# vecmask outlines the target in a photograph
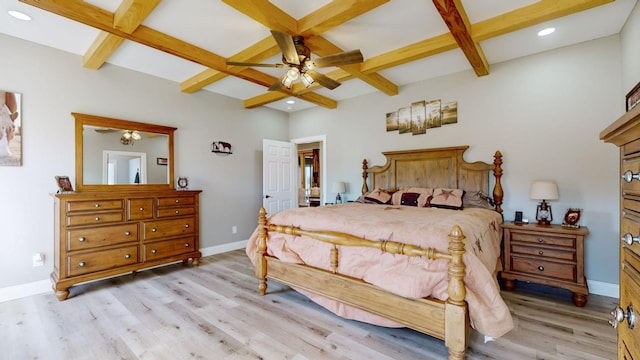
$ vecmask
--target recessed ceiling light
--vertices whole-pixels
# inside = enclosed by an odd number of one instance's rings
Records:
[[[295,107],[289,106],[287,106],[287,110],[293,110],[294,108]]]
[[[288,104],[295,104],[295,101],[293,100],[289,100],[285,102]]]
[[[539,31],[538,34],[538,36],[546,36],[554,32],[555,32],[556,29],[554,27],[550,27]]]
[[[8,14],[17,19],[25,21],[30,21],[31,19],[32,18],[28,15],[22,12],[14,10],[10,10],[9,9]]]

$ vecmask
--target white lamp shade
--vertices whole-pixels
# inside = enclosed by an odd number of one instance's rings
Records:
[[[559,199],[558,190],[557,184],[552,181],[535,181],[531,184],[530,193],[530,198],[536,200],[555,200]]]
[[[346,191],[345,183],[343,182],[334,182],[332,186],[332,192],[337,193],[345,193]]]

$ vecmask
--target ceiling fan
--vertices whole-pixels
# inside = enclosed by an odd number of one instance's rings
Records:
[[[273,64],[251,63],[227,61],[227,65],[238,66],[282,68],[289,67],[286,73],[267,90],[272,91],[278,90],[283,87],[290,89],[293,82],[300,78],[307,88],[315,82],[331,90],[342,84],[314,70],[317,68],[339,66],[364,62],[362,54],[359,50],[348,51],[318,58],[312,60],[310,56],[310,49],[304,45],[304,40],[302,36],[293,36],[287,33],[271,30],[272,35],[282,51],[282,60],[284,64]]]

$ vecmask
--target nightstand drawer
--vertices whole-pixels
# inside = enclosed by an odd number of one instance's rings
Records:
[[[568,260],[571,261],[576,261],[576,255],[575,251],[571,250],[567,250],[559,248],[555,248],[539,246],[531,246],[523,244],[512,244],[511,251],[514,255],[518,254],[539,256],[539,257]]]
[[[516,241],[539,244],[554,245],[566,247],[571,248],[575,248],[576,245],[575,241],[575,237],[566,237],[554,236],[546,234],[540,233],[532,234],[534,233],[515,232],[511,232],[511,242]]]
[[[555,278],[570,281],[577,281],[576,270],[576,266],[571,264],[559,263],[548,261],[522,257],[512,256],[511,263],[511,267],[512,271],[547,277]]]

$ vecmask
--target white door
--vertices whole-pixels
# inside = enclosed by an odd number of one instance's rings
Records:
[[[289,142],[285,142],[266,139],[263,139],[263,206],[266,210],[268,215],[272,215],[283,210],[295,207],[296,201],[296,192],[297,184],[295,174],[295,165],[297,160],[296,145]]]

